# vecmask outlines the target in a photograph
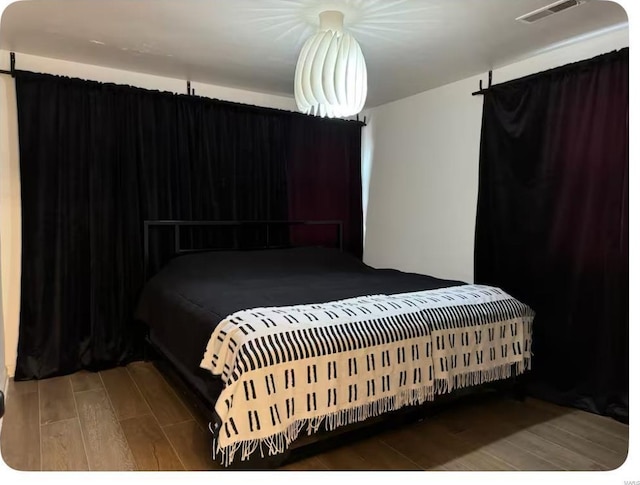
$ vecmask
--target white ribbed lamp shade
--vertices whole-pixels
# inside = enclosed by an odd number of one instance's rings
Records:
[[[345,117],[355,115],[361,111],[365,103],[367,92],[367,72],[364,58],[360,46],[353,36],[342,31],[343,13],[335,11],[327,11],[320,14],[320,31],[305,42],[298,58],[295,75],[294,93],[298,109],[303,113],[329,117]]]

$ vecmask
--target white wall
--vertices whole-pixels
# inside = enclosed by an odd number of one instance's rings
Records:
[[[475,221],[477,201],[482,96],[470,96],[478,87],[479,78],[487,85],[487,72],[369,110],[368,115],[371,147],[366,150],[371,155],[363,159],[363,173],[370,174],[366,217],[365,262],[375,267],[385,267],[472,282]],[[554,48],[493,71],[493,82],[498,83],[587,58],[628,46],[628,29],[624,27]]]
[[[20,183],[17,118],[14,81],[8,76],[0,76],[0,238],[2,242],[0,249],[0,259],[2,291],[2,311],[4,319],[4,343],[0,331],[0,368],[4,368],[5,361],[10,377],[14,374],[17,351],[20,299],[21,234]],[[179,93],[186,93],[186,81],[100,67],[28,55],[16,52],[16,68],[23,70],[48,73],[106,82],[110,82]],[[291,98],[225,87],[192,83],[196,95],[261,106],[290,110],[296,110],[295,101]],[[4,69],[8,69],[9,52],[0,50],[0,66]]]

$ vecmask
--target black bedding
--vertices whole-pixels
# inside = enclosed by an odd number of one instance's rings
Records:
[[[199,368],[208,340],[217,324],[227,316],[239,310],[261,307],[317,303],[375,294],[390,294],[439,288],[465,284],[459,281],[446,280],[388,269],[375,269],[336,249],[316,248],[295,248],[248,251],[217,251],[186,255],[176,257],[148,282],[140,297],[136,317],[149,326],[151,340],[172,362],[189,382],[213,405],[216,382]]]

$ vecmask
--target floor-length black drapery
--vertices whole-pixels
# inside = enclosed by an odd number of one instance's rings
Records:
[[[358,145],[357,161],[349,160],[355,153],[322,161],[335,176],[334,182],[289,175],[290,166],[303,167],[306,161],[295,158],[313,153],[315,148],[341,142],[339,137],[319,135],[302,152],[293,151],[292,133],[305,138],[306,117],[300,114],[188,96],[55,76],[18,72],[16,80],[19,130],[22,195],[22,287],[20,328],[16,379],[42,378],[85,369],[98,369],[126,362],[140,354],[140,331],[132,321],[133,308],[144,280],[142,228],[145,219],[222,220],[285,220],[312,201],[303,199],[292,205],[288,194],[292,186],[313,193],[321,200],[344,188],[342,164],[359,165],[359,124],[338,120],[319,120],[315,122],[352,137]],[[333,218],[335,213],[313,212],[314,218]],[[338,213],[358,217],[358,212],[338,207]],[[355,253],[361,252],[361,241],[352,243]],[[361,216],[348,224],[361,225]],[[314,186],[323,182],[324,194]]]
[[[530,393],[555,402],[613,416],[621,420],[628,420],[629,353],[628,158],[628,48],[494,87],[485,94],[481,138],[480,177],[475,250],[475,282],[500,286],[533,307],[537,314],[534,322],[533,369],[528,384]]]

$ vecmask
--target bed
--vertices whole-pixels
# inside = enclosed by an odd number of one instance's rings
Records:
[[[208,222],[152,221],[145,224],[145,254],[148,258],[148,231],[157,224],[174,227],[176,256],[149,278],[139,300],[136,315],[148,328],[148,340],[209,415],[213,459],[225,466],[252,463],[272,457],[285,457],[304,437],[332,434],[410,408],[423,405],[464,390],[523,374],[530,366],[533,310],[499,289],[388,269],[375,269],[340,250],[340,223],[336,247],[270,247],[268,243],[260,248],[195,251],[182,248],[178,229],[186,225],[216,225]]]

